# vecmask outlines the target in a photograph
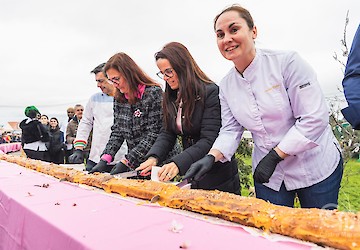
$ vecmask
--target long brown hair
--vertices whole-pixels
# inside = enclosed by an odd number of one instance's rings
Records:
[[[173,117],[176,117],[176,110],[173,106],[173,101],[177,107],[181,99],[183,103],[184,125],[188,130],[191,126],[191,118],[195,108],[196,101],[204,102],[205,89],[204,84],[214,83],[210,79],[200,68],[195,61],[186,47],[180,43],[176,42],[172,42],[165,45],[162,50],[156,53],[155,56],[156,61],[159,59],[167,59],[178,76],[179,82],[179,90],[172,90],[167,83],[163,99],[163,110],[165,127],[170,129],[170,122]]]
[[[133,59],[126,54],[121,52],[114,55],[109,59],[104,67],[105,72],[112,68],[120,72],[121,76],[125,79],[129,86],[128,100],[126,99],[124,94],[122,93],[116,88],[114,98],[116,100],[119,102],[124,103],[128,102],[132,104],[136,103],[139,99],[137,96],[138,92],[138,85],[143,84],[141,85],[154,86],[160,86],[152,79],[135,63]]]

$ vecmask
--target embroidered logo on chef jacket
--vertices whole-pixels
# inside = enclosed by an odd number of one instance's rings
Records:
[[[310,82],[307,82],[307,83],[300,85],[299,88],[302,89],[306,87],[310,86]]]
[[[280,87],[280,84],[275,84],[277,85],[274,85],[271,87],[265,90],[265,92],[269,92]]]

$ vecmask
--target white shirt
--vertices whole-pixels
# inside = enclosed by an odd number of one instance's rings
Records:
[[[103,93],[95,93],[89,100],[84,110],[83,116],[80,122],[77,131],[76,138],[74,141],[74,145],[78,140],[82,140],[87,142],[91,129],[93,129],[93,133],[90,154],[89,159],[96,163],[100,162],[100,157],[109,139],[111,132],[111,127],[114,121],[113,110],[113,102],[114,100],[112,96],[109,96]],[[113,163],[118,163],[121,159],[125,158],[125,154],[127,153],[127,146],[125,141],[113,159]]]
[[[67,117],[66,119],[61,122],[60,123],[60,132],[61,130],[64,134],[64,143],[66,144],[67,150],[71,150],[73,147],[73,145],[66,142],[66,136],[67,126],[69,122],[68,121],[69,118]]]
[[[312,68],[294,52],[274,51],[257,49],[255,58],[243,73],[243,77],[234,67],[220,82],[220,97],[222,117],[222,127],[213,147],[223,153],[224,157],[221,161],[229,161],[239,145],[244,128],[248,129],[252,134],[254,142],[254,149],[252,159],[253,172],[261,159],[273,148],[277,146],[289,156],[279,163],[266,186],[278,191],[283,181],[287,190],[292,190],[310,186],[319,182],[331,175],[337,166],[340,159],[339,146],[329,124],[329,115],[325,100],[317,80],[316,75]]]

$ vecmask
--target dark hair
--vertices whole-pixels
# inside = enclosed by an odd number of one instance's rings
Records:
[[[74,106],[74,110],[75,112],[77,108],[80,107],[84,108],[83,105],[79,104],[77,104]]]
[[[47,115],[46,114],[42,114],[41,117],[43,116],[47,118],[48,119],[49,119]]]
[[[105,72],[112,68],[120,72],[120,73],[124,78],[129,86],[128,101],[125,97],[123,93],[122,93],[116,88],[115,92],[114,99],[122,103],[128,102],[133,105],[138,100],[139,100],[137,96],[138,92],[138,85],[143,84],[141,85],[154,86],[160,86],[152,79],[135,63],[133,59],[126,54],[122,52],[114,55],[108,60],[104,68]]]
[[[51,116],[50,121],[52,120],[56,120],[57,121],[57,125],[55,129],[55,130],[59,129],[59,122],[57,118],[56,117],[52,117]]]
[[[176,42],[172,42],[165,45],[162,50],[156,53],[155,56],[156,61],[159,59],[167,59],[178,76],[179,84],[179,90],[172,90],[167,83],[163,100],[163,105],[164,123],[166,128],[169,128],[172,117],[176,116],[176,111],[171,103],[175,101],[177,107],[181,99],[183,103],[184,123],[185,128],[189,129],[191,126],[191,118],[194,111],[196,101],[200,99],[203,103],[205,92],[204,83],[206,84],[214,82],[200,69],[188,50],[183,44]]]
[[[51,117],[50,120],[52,120],[52,119],[57,121],[58,125],[59,123],[59,122],[57,118],[55,117]]]
[[[233,11],[234,11],[238,12],[241,18],[245,19],[249,28],[252,29],[254,28],[254,22],[252,17],[249,11],[238,4],[234,4],[226,8],[217,15],[214,19],[214,30],[216,30],[216,23],[219,17],[226,12]]]
[[[34,110],[30,110],[28,113],[27,117],[32,118],[30,119],[34,119],[39,113],[38,112]]]
[[[103,71],[103,69],[105,65],[105,63],[102,63],[100,64],[93,69],[90,73],[92,73],[96,74]]]

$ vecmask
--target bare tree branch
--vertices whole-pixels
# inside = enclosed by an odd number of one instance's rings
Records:
[[[342,57],[348,58],[347,57],[349,52],[346,40],[347,28],[349,21],[349,10],[348,10],[346,15],[344,28],[343,37],[340,41],[342,46]],[[346,64],[346,59],[343,60],[339,58],[336,52],[334,52],[334,57],[333,55],[334,60],[338,62],[345,68]]]

